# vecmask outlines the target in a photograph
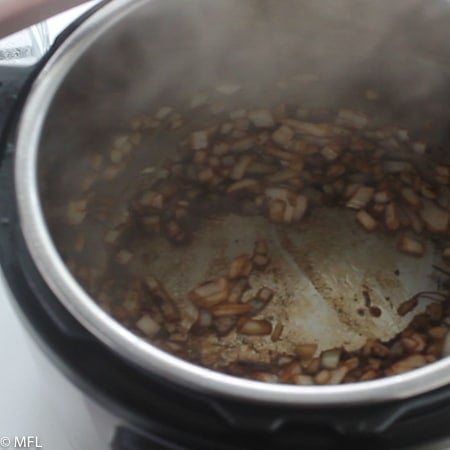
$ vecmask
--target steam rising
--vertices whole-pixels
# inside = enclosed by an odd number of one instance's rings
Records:
[[[331,97],[350,90],[364,78],[383,82],[402,102],[424,98],[445,84],[448,75],[450,58],[448,17],[450,9],[448,3],[413,0],[380,1],[362,0],[236,0],[218,1],[190,0],[159,1],[155,0],[107,34],[82,62],[69,84],[95,105],[102,104],[109,114],[117,109],[109,106],[104,94],[108,94],[113,103],[120,101],[120,111],[126,115],[141,110],[148,110],[153,103],[157,106],[161,98],[185,96],[224,80],[233,80],[248,84],[265,95],[264,88],[274,81],[282,80],[299,73],[315,73],[334,87],[325,93]],[[93,91],[103,97],[92,96]]]
[[[59,159],[75,177],[80,151],[107,149],[114,133],[140,112],[153,113],[162,105],[176,106],[202,91],[212,92],[217,84],[225,81],[237,83],[244,87],[238,97],[241,107],[270,107],[282,101],[289,103],[324,106],[352,106],[356,91],[369,87],[381,88],[385,94],[375,115],[390,120],[407,122],[413,130],[427,119],[441,127],[435,132],[436,140],[448,137],[450,106],[448,79],[450,68],[450,3],[446,1],[400,0],[222,0],[153,0],[110,30],[77,62],[62,86],[50,114],[43,144],[49,151],[40,151],[44,158]],[[319,82],[298,84],[296,90],[275,88],[281,83],[306,74],[317,78]]]

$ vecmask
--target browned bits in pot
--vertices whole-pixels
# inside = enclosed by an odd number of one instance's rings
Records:
[[[272,341],[275,342],[279,340],[283,331],[283,326],[279,321],[275,326],[272,333],[271,338]]]
[[[335,384],[370,380],[411,370],[450,353],[448,294],[442,292],[420,293],[398,305],[397,313],[405,317],[424,299],[425,311],[415,315],[405,329],[390,340],[368,339],[362,347],[353,351],[324,348],[314,343],[292,342],[290,326],[276,309],[287,301],[285,292],[277,292],[276,265],[280,254],[269,255],[268,241],[257,238],[253,251],[241,250],[232,258],[218,257],[221,273],[205,272],[205,279],[186,292],[168,292],[161,281],[143,271],[135,273],[137,262],[145,260],[146,268],[150,266],[152,253],[140,248],[162,238],[181,251],[188,250],[202,232],[202,219],[228,214],[264,217],[274,224],[270,228],[301,232],[309,223],[308,213],[321,208],[334,208],[337,214],[350,214],[366,232],[390,233],[400,252],[417,257],[423,256],[434,239],[444,239],[449,230],[450,204],[448,189],[450,182],[450,165],[435,160],[434,146],[424,141],[420,133],[395,124],[380,125],[378,118],[344,105],[339,110],[282,102],[272,109],[262,105],[241,106],[228,102],[244,88],[231,81],[217,85],[213,92],[200,92],[190,97],[184,107],[162,105],[150,114],[141,114],[130,122],[130,132],[116,137],[104,157],[98,154],[85,161],[87,168],[78,197],[66,204],[61,214],[66,225],[90,224],[92,218],[108,225],[103,239],[114,271],[123,274],[122,282],[96,281],[100,278],[76,259],[71,265],[78,278],[98,300],[101,307],[126,326],[164,350],[207,367],[262,382],[307,385]],[[97,187],[108,186],[125,176],[127,164],[139,160],[140,142],[157,142],[158,136],[176,139],[177,153],[175,159],[138,169],[139,188],[129,192],[130,200],[123,221],[111,218],[112,205],[97,200]],[[358,320],[380,325],[379,317],[390,310],[364,287],[365,305]],[[211,343],[223,347],[223,356],[236,345],[250,361],[229,361],[217,356]],[[83,230],[69,246],[81,259],[91,237]],[[445,241],[438,244],[444,260],[450,260],[450,248]],[[379,92],[368,89],[365,100],[381,99]],[[193,113],[208,116],[204,123],[196,120]],[[276,247],[276,238],[270,236],[270,246]],[[293,77],[300,83],[308,75]],[[291,344],[290,352],[284,351],[285,343]],[[270,347],[268,357],[263,350],[266,345]],[[402,301],[392,297],[393,305]],[[426,165],[422,160],[426,151]]]
[[[369,309],[369,311],[372,316],[377,318],[381,316],[382,314],[382,312],[380,308],[376,306],[371,306]]]
[[[160,283],[155,277],[147,276],[144,280],[144,284],[148,290],[152,298],[159,307],[165,319],[169,322],[173,322],[179,320],[180,316],[179,310],[173,300],[168,294]]]
[[[397,311],[400,316],[404,316],[415,308],[416,308],[418,304],[418,300],[416,296],[402,303],[397,309]]]
[[[434,302],[429,304],[428,304],[425,311],[429,316],[432,322],[438,322],[442,319],[443,313],[443,307],[441,303]]]

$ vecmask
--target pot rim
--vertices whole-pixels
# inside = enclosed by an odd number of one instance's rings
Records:
[[[39,196],[37,169],[40,137],[46,114],[61,83],[83,53],[105,32],[113,25],[126,18],[129,14],[145,5],[149,8],[155,7],[158,2],[154,0],[112,0],[89,17],[63,41],[41,70],[31,87],[19,121],[15,159],[15,186],[20,224],[29,251],[41,275],[54,293],[73,316],[98,339],[126,359],[149,372],[196,390],[251,401],[290,405],[317,406],[347,406],[403,399],[427,392],[450,383],[450,358],[446,358],[407,373],[372,381],[342,385],[317,386],[279,385],[247,380],[220,373],[186,362],[159,349],[128,331],[100,308],[73,277],[59,255],[48,230]]]

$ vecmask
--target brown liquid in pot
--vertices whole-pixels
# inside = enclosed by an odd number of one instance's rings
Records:
[[[265,106],[239,103],[242,86],[229,82],[187,100],[183,106],[161,108],[131,120],[130,129],[114,140],[108,153],[88,156],[80,193],[62,210],[47,208],[60,250],[74,274],[99,305],[126,327],[153,344],[183,359],[223,372],[264,381],[297,384],[322,384],[361,381],[401,373],[435,361],[448,351],[449,305],[446,260],[450,252],[447,242],[450,200],[450,169],[438,145],[428,142],[427,124],[413,132],[376,114],[380,93],[372,89],[365,92],[357,108],[343,105],[328,108],[285,102]],[[171,149],[171,156],[147,165],[148,153],[161,145]],[[306,75],[292,80],[293,84],[317,82]],[[67,243],[67,233],[77,236]]]

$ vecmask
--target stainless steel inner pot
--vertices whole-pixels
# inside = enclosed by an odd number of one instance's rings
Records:
[[[382,85],[391,93],[384,109],[384,115],[401,115],[412,125],[422,122],[424,113],[433,118],[436,141],[447,135],[449,111],[443,98],[449,72],[450,50],[447,46],[449,8],[447,2],[400,1],[392,3],[349,0],[315,2],[282,0],[211,2],[205,1],[113,0],[86,20],[56,51],[34,83],[20,122],[16,155],[15,179],[21,226],[33,258],[43,277],[68,310],[91,332],[115,351],[150,372],[206,392],[213,392],[249,400],[308,405],[344,405],[375,402],[409,397],[447,384],[450,379],[449,358],[402,375],[356,384],[315,387],[267,384],[232,377],[190,364],[160,350],[129,332],[101,310],[69,272],[54,242],[51,211],[45,217],[41,193],[45,192],[46,202],[61,208],[79,190],[89,154],[107,149],[112,136],[120,132],[131,117],[153,105],[163,105],[229,78],[253,86],[253,97],[269,100],[274,94],[266,87],[292,73],[318,74],[328,81],[323,89],[315,90],[315,102],[337,103],[351,96],[356,87],[368,82]],[[155,164],[168,156],[172,147],[169,142],[158,152],[150,152],[143,164]],[[92,229],[94,246],[87,256],[101,264],[102,252],[94,243],[104,230]],[[113,194],[119,198],[130,186],[118,183]],[[70,241],[76,237],[67,232],[55,239]]]

